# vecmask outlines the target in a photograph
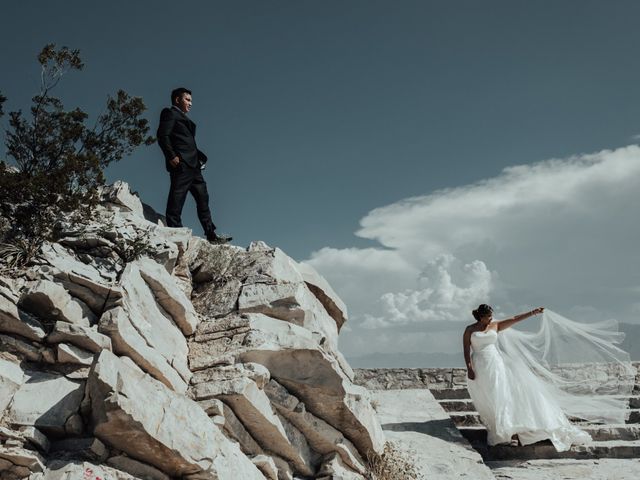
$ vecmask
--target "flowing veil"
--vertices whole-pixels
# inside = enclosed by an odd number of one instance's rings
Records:
[[[516,378],[527,379],[533,373],[542,380],[540,388],[547,389],[546,393],[554,398],[566,414],[593,422],[612,423],[624,423],[628,413],[628,398],[634,387],[636,371],[631,363],[629,354],[617,347],[624,338],[624,333],[618,331],[618,323],[614,320],[607,320],[595,323],[582,323],[571,320],[545,308],[539,330],[534,332],[523,331],[512,327],[499,333],[497,346],[503,355],[506,366]]]

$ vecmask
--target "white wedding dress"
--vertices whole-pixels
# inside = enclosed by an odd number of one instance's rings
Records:
[[[568,450],[572,444],[582,444],[591,440],[590,435],[571,424],[555,399],[547,390],[546,384],[529,369],[518,369],[517,374],[504,360],[503,356],[496,345],[499,333],[493,328],[483,332],[472,332],[471,339],[473,368],[476,375],[475,380],[468,379],[468,390],[474,405],[488,431],[488,443],[492,445],[509,442],[514,434],[518,434],[520,442],[524,445],[549,439],[558,451]]]

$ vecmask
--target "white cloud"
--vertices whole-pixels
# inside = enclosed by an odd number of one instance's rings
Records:
[[[637,322],[638,276],[640,233],[640,146],[628,147],[507,168],[500,175],[476,183],[403,200],[371,211],[362,220],[356,235],[379,242],[380,248],[323,249],[313,253],[308,261],[325,276],[350,307],[352,315],[351,330],[342,341],[346,355],[362,350],[355,338],[366,328],[380,327],[379,343],[368,336],[370,343],[361,348],[388,350],[400,336],[394,336],[391,326],[424,325],[437,321],[469,320],[469,306],[481,302],[492,303],[507,314],[517,313],[518,309],[541,305],[566,313],[591,311],[590,316],[614,317],[627,322]],[[397,349],[408,347],[398,341]]]

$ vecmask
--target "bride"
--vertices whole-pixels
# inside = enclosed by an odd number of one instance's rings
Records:
[[[463,339],[464,355],[468,373],[468,390],[474,405],[487,429],[489,445],[508,443],[525,445],[549,439],[558,451],[568,450],[572,444],[583,444],[591,440],[590,435],[570,422],[567,415],[595,422],[623,423],[628,405],[624,395],[630,395],[635,379],[635,370],[631,365],[628,354],[617,347],[625,335],[617,331],[617,323],[613,320],[598,323],[580,324],[541,307],[501,321],[493,321],[493,310],[489,305],[483,304],[472,312],[476,322],[465,329]],[[520,321],[543,313],[540,330],[534,333],[509,328]]]

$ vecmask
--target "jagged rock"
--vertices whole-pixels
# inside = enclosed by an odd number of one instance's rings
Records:
[[[129,357],[138,367],[177,392],[182,393],[186,392],[188,384],[171,365],[165,356],[159,351],[148,344],[146,340],[135,327],[127,311],[122,307],[116,307],[104,313],[99,322],[99,331],[110,337],[113,347],[113,351],[118,354]]]
[[[121,284],[124,295],[122,301],[128,312],[131,322],[144,338],[148,345],[157,350],[166,358],[168,363],[177,371],[184,380],[188,382],[191,374],[186,361],[188,350],[187,343],[181,331],[156,302],[153,294],[142,277],[141,271],[144,267],[137,261],[128,264],[122,275]]]
[[[247,430],[229,406],[223,404],[224,428],[226,435],[238,443],[243,453],[247,455],[260,455],[264,453],[264,451],[261,447]]]
[[[265,388],[265,392],[278,412],[294,425],[297,429],[303,433],[312,449],[323,455],[327,455],[336,452],[340,455],[344,463],[348,465],[352,470],[362,474],[366,473],[365,464],[354,445],[338,430],[306,410],[305,405],[292,395],[281,385],[272,379]]]
[[[66,420],[78,410],[84,393],[84,382],[73,381],[68,379],[63,375],[41,372],[25,372],[27,377],[13,397],[4,417],[9,423],[16,425],[34,426],[43,431],[58,434],[64,434]]]
[[[142,203],[139,197],[136,193],[132,193],[128,184],[120,180],[118,180],[112,184],[112,185],[103,186],[100,193],[102,201],[109,202],[120,207],[124,207],[125,211],[129,211],[138,216],[144,218],[144,212]]]
[[[93,462],[77,460],[53,460],[47,464],[46,469],[41,473],[33,474],[28,480],[94,480],[98,479],[103,480],[138,480],[145,477],[137,477],[123,471],[103,465],[94,464]]]
[[[342,459],[339,455],[334,453],[329,456],[322,465],[318,474],[318,478],[324,480],[366,480],[364,476],[352,471],[343,463]]]
[[[34,362],[39,362],[43,360],[43,348],[32,344],[17,338],[7,335],[0,335],[0,347],[2,352],[10,352],[20,358],[23,359]]]
[[[98,331],[97,327],[86,327],[63,322],[56,322],[52,331],[47,338],[47,342],[55,344],[64,342],[69,343],[83,349],[95,353],[99,353],[102,349],[112,350],[112,344],[111,339]]]
[[[267,396],[254,381],[247,377],[239,376],[234,378],[222,379],[212,382],[199,384],[194,387],[194,397],[198,400],[203,400],[214,397],[221,400],[230,407],[246,429],[262,448],[266,448],[288,460],[294,465],[295,470],[304,475],[313,475],[313,468],[311,462],[311,455],[300,448],[301,440],[296,446],[292,442],[296,440],[291,432],[287,432],[282,422],[274,412]]]
[[[266,455],[257,455],[253,457],[252,456],[251,460],[263,474],[267,479],[272,480],[278,480],[278,474],[277,467],[273,459]]]
[[[171,480],[167,475],[154,467],[138,461],[132,458],[121,455],[108,458],[106,462],[108,465],[128,473],[138,478],[146,480]]]
[[[226,380],[234,379],[240,377],[245,377],[251,379],[257,384],[258,388],[263,389],[265,385],[269,382],[270,376],[269,371],[263,366],[259,364],[249,363],[244,364],[239,364],[219,366],[209,368],[195,372],[191,380],[192,385],[204,383],[215,383]]]
[[[63,285],[71,295],[80,299],[98,316],[102,314],[107,302],[116,300],[120,295],[119,290],[110,288],[115,284],[115,275],[111,275],[107,278],[103,277],[98,270],[77,260],[69,251],[60,245],[45,243],[41,250],[41,256],[53,269],[53,277]]]
[[[84,424],[80,415],[76,413],[68,418],[65,424],[65,432],[67,435],[76,436],[82,434],[84,430]]]
[[[254,465],[242,454],[238,448],[224,437],[195,402],[170,390],[160,382],[130,367],[105,349],[94,363],[87,385],[87,391],[91,404],[91,413],[95,436],[132,457],[156,467],[171,476],[181,476],[197,474],[199,478],[220,479],[260,479],[262,476]]]
[[[33,445],[41,451],[44,452],[48,452],[50,448],[50,443],[48,439],[41,431],[36,428],[32,426],[23,426],[19,428],[19,433],[22,438],[27,442]]]
[[[224,416],[223,409],[224,404],[221,401],[214,398],[203,400],[197,402],[207,415],[212,416]]]
[[[19,305],[23,309],[35,315],[41,319],[51,322],[61,321],[86,327],[88,327],[96,322],[97,318],[85,304],[77,301],[65,290],[63,286],[48,280],[40,280],[33,285],[22,295]]]
[[[75,458],[82,458],[80,459],[102,462],[107,458],[108,454],[107,447],[98,439],[94,437],[89,437],[85,438],[69,438],[53,442],[50,450],[52,453],[57,452],[71,452]]]
[[[42,340],[46,335],[41,323],[35,319],[32,315],[19,309],[13,301],[3,295],[0,295],[0,332],[15,334],[19,335],[27,339],[35,341]]]
[[[6,360],[0,358],[0,418],[11,401],[13,397],[25,380],[25,376],[23,371],[17,363]]]
[[[238,312],[246,312],[261,313],[279,319],[284,320],[305,328],[313,332],[320,332],[333,349],[337,350],[337,344],[338,332],[336,322],[329,315],[322,305],[303,282],[298,283],[281,283],[273,285],[260,283],[245,285],[242,289],[238,301]]]
[[[174,278],[167,271],[154,261],[148,258],[140,258],[136,263],[141,276],[151,289],[157,301],[171,317],[174,323],[180,328],[184,335],[190,335],[194,333],[199,321],[198,316],[191,302],[177,285]]]
[[[69,363],[89,366],[92,364],[94,355],[93,353],[65,343],[59,343],[57,346],[57,359],[59,363]]]
[[[231,327],[229,337],[221,335],[216,337],[215,327],[203,322],[198,330],[207,341],[203,342],[192,342],[190,353],[190,364],[205,365],[222,356],[233,356],[237,361],[259,363],[265,366],[276,380],[304,402],[309,411],[342,432],[357,448],[363,456],[371,450],[380,452],[384,443],[384,436],[370,404],[368,393],[364,388],[353,385],[334,357],[325,351],[311,332],[295,325],[259,314],[248,314],[243,317],[226,318],[224,324]]]
[[[4,470],[9,473],[14,473],[17,475],[22,472],[23,476],[27,476],[31,473],[44,472],[44,460],[39,453],[19,447],[10,447],[0,446],[0,461],[4,460]],[[17,478],[21,478],[19,475]]]
[[[308,287],[318,299],[332,318],[336,321],[338,332],[348,319],[347,307],[325,279],[308,263],[298,263],[296,266]]]

